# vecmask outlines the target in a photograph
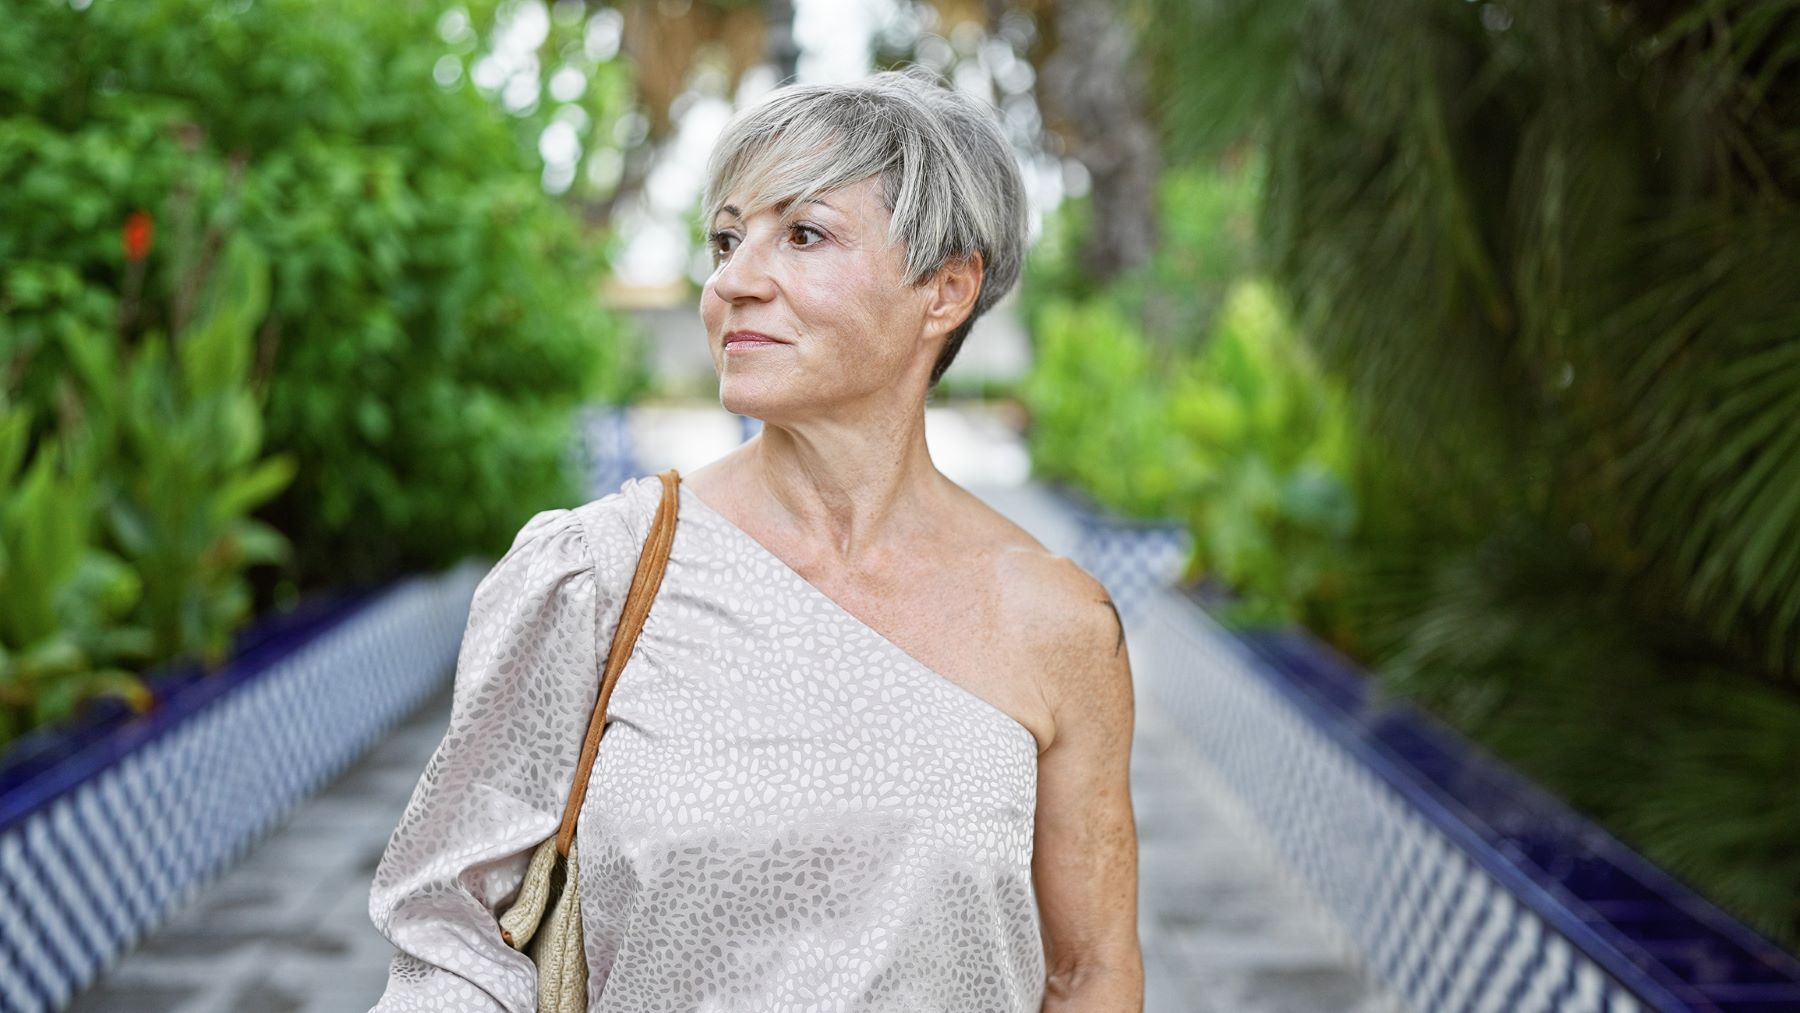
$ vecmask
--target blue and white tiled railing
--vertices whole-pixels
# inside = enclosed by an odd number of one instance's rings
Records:
[[[1376,703],[1366,677],[1300,631],[1229,632],[1184,591],[1153,594],[1133,635],[1134,668],[1149,705],[1163,708],[1254,814],[1288,865],[1337,918],[1376,975],[1420,1013],[1605,1013],[1689,1010],[1749,1013],[1800,1011],[1800,961],[1722,912],[1556,800],[1412,708]]]
[[[1085,513],[1076,517],[1080,534],[1075,560],[1106,587],[1124,622],[1134,621],[1141,613],[1147,601],[1179,578],[1191,553],[1191,535],[1179,524],[1110,522]]]
[[[1059,483],[1049,486],[1049,491],[1076,526],[1077,536],[1072,558],[1106,588],[1125,623],[1137,619],[1148,599],[1179,581],[1193,552],[1193,539],[1185,524],[1171,519],[1134,519],[1115,516],[1078,488]]]
[[[255,626],[240,636],[232,664],[208,675],[188,668],[151,678],[158,705],[146,715],[98,714],[72,728],[15,741],[0,763],[0,1011],[27,1013],[57,1009],[239,857],[292,809],[363,754],[378,738],[443,686],[452,670],[474,589],[485,568],[471,562],[438,576],[407,579],[379,592],[348,596]]]

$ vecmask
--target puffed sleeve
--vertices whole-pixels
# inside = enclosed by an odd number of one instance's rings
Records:
[[[378,863],[368,908],[375,928],[395,946],[386,990],[370,1013],[535,1013],[537,980],[531,959],[503,943],[497,915],[517,896],[532,849],[556,832],[569,795],[584,734],[597,697],[601,665],[599,635],[612,633],[603,615],[618,610],[619,577],[608,564],[595,565],[586,523],[571,509],[538,513],[519,532],[509,550],[478,583],[458,656],[450,721]]]

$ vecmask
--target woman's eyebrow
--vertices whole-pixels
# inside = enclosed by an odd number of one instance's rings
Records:
[[[715,216],[715,221],[718,214],[723,214],[735,218],[742,218],[741,209],[734,205],[727,204],[721,206]],[[825,200],[816,198],[802,203],[806,205],[815,204],[820,205],[837,213],[842,214],[840,210]],[[794,205],[792,201],[776,202],[775,209],[784,213],[791,210]]]

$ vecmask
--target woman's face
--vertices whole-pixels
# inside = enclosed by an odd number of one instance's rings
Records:
[[[788,208],[769,208],[744,218],[737,195],[728,195],[711,228],[710,251],[716,268],[701,293],[701,312],[718,375],[722,403],[731,412],[778,421],[858,407],[921,401],[941,340],[967,313],[950,320],[941,306],[944,286],[940,281],[913,288],[904,284],[905,250],[901,244],[886,245],[890,214],[881,201],[878,175],[823,195],[819,202]],[[756,332],[774,339],[774,343],[728,341],[738,331]]]

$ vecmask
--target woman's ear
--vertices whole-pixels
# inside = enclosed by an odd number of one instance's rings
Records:
[[[932,284],[932,294],[926,308],[926,333],[934,339],[950,334],[967,319],[980,292],[984,268],[981,252],[975,251],[960,257],[952,258],[940,269]]]

